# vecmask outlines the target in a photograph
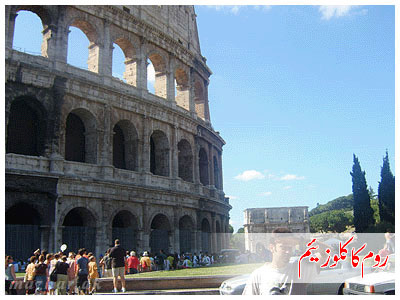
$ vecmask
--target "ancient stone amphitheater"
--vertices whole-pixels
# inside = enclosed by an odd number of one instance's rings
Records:
[[[141,251],[216,252],[228,245],[229,203],[223,192],[222,175],[222,148],[225,142],[211,126],[208,101],[208,86],[211,73],[200,50],[194,7],[190,6],[23,6],[5,6],[6,22],[5,67],[5,122],[6,133],[5,192],[6,253],[25,260],[37,247],[55,252],[64,242],[73,252],[83,246],[98,255],[104,252],[116,237],[125,249]],[[41,55],[34,55],[13,49],[14,29],[18,14],[21,10],[33,12],[40,18],[43,25]],[[87,68],[83,69],[67,63],[69,27],[79,28],[89,40]],[[124,80],[112,77],[113,45],[118,45],[124,54]],[[154,93],[147,89],[147,66],[150,61],[155,68]]]

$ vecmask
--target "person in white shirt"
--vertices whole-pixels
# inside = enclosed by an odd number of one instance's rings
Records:
[[[208,253],[206,253],[203,257],[202,261],[202,265],[205,266],[209,266],[211,265],[211,261],[209,255],[208,257]]]
[[[322,252],[326,250],[325,245],[318,243],[322,246],[318,249],[320,256],[319,264],[307,262],[305,258],[301,263],[301,278],[298,277],[298,258],[291,259],[295,245],[299,243],[295,235],[289,230],[285,228],[278,228],[273,231],[270,241],[270,249],[272,253],[272,261],[266,263],[261,267],[255,270],[246,284],[243,295],[277,295],[306,294],[306,290],[307,286],[319,272],[319,266],[325,261]]]

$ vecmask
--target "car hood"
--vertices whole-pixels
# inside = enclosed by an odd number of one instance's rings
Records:
[[[245,274],[243,275],[237,276],[224,281],[225,285],[234,286],[243,285],[241,284],[246,284],[247,280],[249,279],[251,274]]]
[[[346,282],[351,283],[355,283],[359,284],[370,285],[383,284],[389,282],[394,282],[395,278],[395,273],[393,272],[375,272],[373,273],[365,274],[363,278],[360,276],[350,278],[346,280]]]

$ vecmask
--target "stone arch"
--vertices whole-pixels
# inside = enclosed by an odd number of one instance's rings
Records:
[[[209,185],[209,167],[208,156],[206,151],[204,148],[200,148],[199,153],[199,161],[198,159],[199,164],[200,182],[205,186]]]
[[[138,230],[139,228],[137,218],[128,210],[120,210],[112,219],[112,239],[111,244],[114,244],[115,239],[119,239],[124,249],[129,250],[137,250],[138,244]]]
[[[114,40],[114,43],[120,47],[125,57],[125,62],[124,60],[125,67],[124,78],[128,84],[135,86],[137,86],[137,70],[138,66],[136,56],[136,50],[130,40],[124,37],[119,37]]]
[[[155,175],[164,176],[169,176],[169,154],[170,150],[168,138],[164,132],[159,130],[155,130],[150,137],[150,172]]]
[[[7,209],[5,216],[5,253],[19,259],[23,259],[24,260],[32,255],[32,249],[36,249],[41,248],[41,231],[40,226],[43,225],[43,218],[38,210],[30,204],[23,202],[19,202]]]
[[[172,235],[171,224],[167,216],[163,214],[159,213],[152,218],[150,229],[150,248],[152,253],[156,253],[160,250],[164,250],[167,254],[169,252],[170,244],[170,238]]]
[[[167,60],[159,53],[155,51],[153,51],[148,54],[148,58],[151,62],[154,68],[155,72],[155,84],[154,82],[155,95],[163,98],[167,98]]]
[[[131,170],[134,171],[138,171],[138,134],[136,129],[134,125],[128,120],[122,120],[114,125],[113,132],[113,165],[118,168]]]
[[[96,247],[96,235],[97,219],[93,213],[88,208],[79,206],[73,208],[66,213],[62,220],[62,243],[65,243],[71,251],[76,251],[81,248],[85,248],[90,251],[94,252]]]
[[[99,72],[99,66],[100,62],[99,62],[101,47],[99,42],[100,38],[99,34],[96,28],[87,20],[77,17],[70,21],[68,28],[71,26],[77,28],[83,32],[89,41],[87,66],[89,71],[97,73]],[[67,45],[70,46],[72,45]]]
[[[213,164],[214,180],[214,184],[215,188],[220,189],[221,189],[221,185],[220,183],[221,177],[219,165],[218,159],[214,154],[213,159]]]
[[[67,117],[65,123],[65,159],[68,160],[96,164],[97,160],[97,123],[95,118],[87,109],[79,108],[70,112]]]
[[[6,152],[26,155],[39,156],[43,155],[45,147],[46,129],[47,111],[39,101],[32,97],[25,96],[27,97],[19,97],[11,103],[10,112],[7,126],[6,139]]]
[[[178,144],[178,176],[184,180],[184,181],[193,182],[193,154],[192,149],[190,144],[186,139],[182,139]]]
[[[40,20],[44,29],[40,32],[41,38],[41,46],[40,53],[41,51],[41,56],[45,57],[49,57],[51,53],[48,53],[49,46],[48,43],[51,36],[56,34],[55,30],[53,25],[52,27],[52,20],[55,19],[52,14],[50,10],[43,6],[37,5],[19,5],[15,7],[15,12],[18,19],[18,12],[27,11],[35,14]],[[13,35],[11,42],[13,43],[15,32],[15,22],[14,27],[12,31]],[[30,28],[25,28],[25,30],[30,30]]]
[[[211,232],[212,232],[210,223],[208,219],[207,218],[203,218],[201,224],[201,236],[202,244],[201,242],[203,252],[209,252],[210,254],[211,248]]]
[[[197,80],[196,80],[194,84],[194,95],[195,109],[196,113],[201,119],[206,120],[207,112],[206,100],[205,89],[204,85],[201,81]]]
[[[194,227],[194,223],[192,219],[189,215],[185,215],[180,218],[179,223],[179,237],[180,253],[184,252],[187,253],[192,253],[192,249],[194,249],[195,245]]]
[[[184,68],[180,67],[175,70],[176,91],[175,100],[177,105],[187,110],[190,110],[190,91],[189,76],[187,72]]]

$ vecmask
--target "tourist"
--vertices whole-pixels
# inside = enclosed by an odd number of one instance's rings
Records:
[[[87,294],[88,282],[88,260],[85,256],[86,250],[84,249],[80,249],[79,253],[79,257],[76,262],[77,266],[76,275],[78,277],[77,281],[77,285],[79,292],[79,293],[84,295]]]
[[[24,279],[26,291],[26,295],[34,294],[35,292],[35,265],[36,257],[34,256],[33,255],[30,259],[30,264],[26,267]]]
[[[16,295],[16,290],[14,285],[16,280],[16,278],[14,266],[13,261],[14,261],[12,256],[6,256],[5,259],[5,291],[10,295]]]
[[[116,293],[118,292],[117,285],[118,277],[120,277],[121,281],[122,288],[122,292],[126,292],[125,279],[124,273],[125,271],[125,261],[126,259],[125,254],[125,250],[121,247],[119,239],[115,239],[115,245],[112,249],[111,247],[109,255],[112,259],[112,262],[111,267],[112,265],[113,283],[114,287],[113,292]]]
[[[57,262],[55,266],[56,274],[57,274],[56,291],[56,295],[66,295],[66,291],[68,283],[68,270],[70,266],[67,262],[67,258],[66,256],[62,256]]]
[[[142,269],[142,272],[146,272],[151,271],[151,261],[149,257],[149,255],[147,251],[146,250],[143,254],[143,256],[140,260],[140,264]]]
[[[40,255],[38,259],[38,263],[35,266],[35,276],[36,294],[39,294],[46,295],[47,290],[46,287],[46,283],[48,275],[48,268],[46,264],[45,263],[45,257],[44,255]]]
[[[103,258],[100,261],[101,266],[102,264],[103,270],[103,277],[105,278],[112,277],[112,269],[111,264],[112,260],[109,256],[110,249],[108,249],[105,254]]]
[[[194,252],[193,259],[193,267],[198,267],[199,265],[199,259],[196,253],[197,252]]]
[[[166,257],[163,251],[163,250],[160,249],[158,254],[155,257],[156,270],[164,270],[164,261]]]
[[[67,262],[69,266],[67,274],[68,276],[68,293],[69,295],[73,295],[75,294],[76,282],[76,268],[75,253],[70,251]]]
[[[96,286],[96,281],[98,277],[99,279],[98,269],[97,262],[96,264],[96,259],[94,256],[90,256],[89,259],[88,270],[89,268],[89,295],[93,294],[95,290]]]
[[[173,269],[174,263],[174,258],[172,254],[170,253],[167,258],[166,260],[168,263],[168,270],[169,270]]]
[[[127,260],[128,268],[129,272],[127,273],[132,274],[137,274],[138,272],[138,265],[140,265],[139,259],[137,258],[136,253],[135,251],[131,251],[130,254],[130,255]]]
[[[246,284],[243,295],[283,295],[306,294],[307,284],[311,282],[318,273],[321,264],[325,262],[325,251],[327,246],[320,242],[316,242],[315,246],[319,246],[316,253],[319,257],[319,263],[313,263],[306,260],[302,261],[301,277],[298,276],[298,260],[290,261],[296,247],[300,240],[286,228],[278,228],[274,230],[270,239],[270,249],[272,253],[272,261],[266,263],[261,267],[255,270]]]
[[[190,259],[189,260],[189,256],[183,256],[184,259],[182,264],[182,268],[186,269],[187,268],[192,268],[192,263]]]
[[[211,264],[211,260],[209,256],[208,257],[208,252],[206,252],[204,256],[203,254],[202,262],[200,263],[204,266],[210,266]]]
[[[48,267],[48,275],[47,279],[48,285],[48,291],[49,295],[54,295],[55,293],[55,284],[56,282],[51,280],[50,277],[50,275],[55,268],[55,266],[59,257],[59,255],[58,254],[54,255],[52,254],[48,254],[46,258],[46,263]]]

